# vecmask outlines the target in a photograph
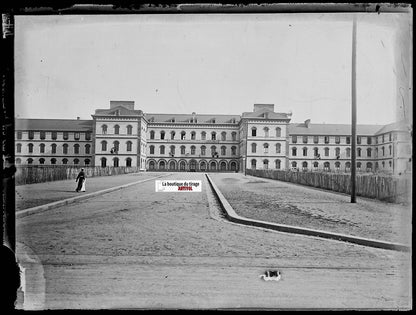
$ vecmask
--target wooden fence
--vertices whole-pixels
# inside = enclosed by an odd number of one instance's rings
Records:
[[[356,177],[356,195],[380,200],[389,202],[402,203],[409,203],[411,199],[411,184],[412,186],[411,176],[398,176],[370,174],[358,174]],[[344,193],[351,194],[351,173],[313,172],[296,172],[288,170],[257,170],[247,169],[247,174],[254,176],[273,179],[288,182]]]
[[[18,166],[15,175],[15,185],[21,185],[53,181],[62,180],[75,179],[82,167],[87,177],[108,176],[140,172],[138,167],[86,167],[64,166],[59,166]]]

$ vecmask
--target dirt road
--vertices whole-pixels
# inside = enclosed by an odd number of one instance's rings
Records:
[[[411,282],[409,254],[360,246],[341,242],[275,232],[226,222],[220,218],[217,204],[203,175],[192,173],[178,173],[168,177],[172,179],[197,179],[203,181],[202,192],[155,192],[154,182],[150,181],[74,204],[21,218],[17,222],[17,249],[20,262],[26,269],[26,283],[25,302],[19,308],[32,309],[47,309],[158,308],[205,309],[244,308],[346,308],[407,309],[411,307]],[[258,277],[269,268],[278,268],[282,273],[281,281],[264,281]]]

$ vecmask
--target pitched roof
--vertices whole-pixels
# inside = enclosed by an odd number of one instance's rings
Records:
[[[15,130],[29,130],[60,131],[92,131],[93,120],[83,120],[71,119],[73,120],[65,119],[29,119],[15,118]]]
[[[408,132],[410,131],[408,127],[405,122],[406,121],[398,121],[400,122],[396,122],[386,125],[382,126],[377,132],[377,134],[381,134],[386,133],[393,131],[404,131]]]
[[[298,135],[351,135],[351,125],[347,124],[309,124],[309,127],[306,127],[305,123],[289,123],[288,130],[289,134]],[[358,135],[375,135],[379,129],[383,127],[382,125],[357,125],[356,131]]]
[[[290,120],[288,114],[284,113],[276,113],[265,108],[252,112],[243,112],[242,117],[245,118],[251,118],[270,119],[279,119]]]
[[[234,123],[238,123],[240,119],[240,115],[226,115],[194,114],[196,115],[190,114],[162,114],[146,113],[145,115],[146,119],[150,122],[172,122],[172,119],[174,119],[174,122],[178,123],[182,122],[189,123],[194,116],[197,120],[197,123],[213,123],[213,119],[215,119],[215,124]],[[232,121],[235,120],[235,122]]]
[[[144,113],[140,110],[133,110],[129,109],[124,106],[118,106],[108,109],[96,109],[95,111],[95,115],[105,115],[118,116],[116,115],[123,116],[137,116],[142,114]]]

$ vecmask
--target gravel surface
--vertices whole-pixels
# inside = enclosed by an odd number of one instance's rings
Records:
[[[237,174],[209,174],[238,215],[253,219],[326,231],[392,242],[411,244],[411,207],[362,198],[358,198],[355,204],[350,203],[350,196],[287,183],[279,181]]]
[[[150,181],[69,205],[19,218],[16,225],[18,261],[26,268],[26,278],[30,279],[25,296],[26,303],[19,307],[27,309],[45,309],[158,308],[209,309],[216,308],[346,308],[407,309],[411,300],[409,264],[409,253],[372,248],[336,241],[283,233],[231,223],[222,219],[214,197],[203,174],[177,173],[166,178],[178,180],[193,179],[203,180],[202,192],[156,193],[154,182]],[[267,282],[260,279],[259,275],[271,268],[280,268],[283,280]]]

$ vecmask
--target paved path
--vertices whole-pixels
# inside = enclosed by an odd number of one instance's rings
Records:
[[[94,192],[138,181],[147,179],[161,175],[161,173],[147,172],[143,172],[137,173],[113,176],[109,176],[91,177],[87,178],[86,187],[86,192],[81,192],[77,193],[75,190],[77,183],[73,180],[65,180],[16,186],[16,211],[34,207],[74,197],[80,196],[80,195]]]
[[[245,176],[241,174],[228,173],[223,174],[209,174],[238,215],[253,219],[289,225],[366,238],[409,245],[411,244],[412,224],[412,210],[410,206],[388,203],[372,199],[358,197],[355,204],[350,203],[350,196],[343,194],[302,186],[280,181],[250,176]]]
[[[154,183],[150,181],[64,207],[57,208],[18,219],[16,228],[18,257],[26,272],[27,283],[24,308],[29,309],[79,308],[83,309],[118,308],[192,308],[345,308],[406,309],[410,307],[411,276],[409,269],[409,254],[328,240],[268,231],[263,229],[238,225],[220,220],[218,206],[202,173],[178,173],[168,177],[172,179],[198,179],[203,181],[202,192],[156,193]],[[282,273],[282,281],[265,282],[258,276],[270,268],[279,268]]]

